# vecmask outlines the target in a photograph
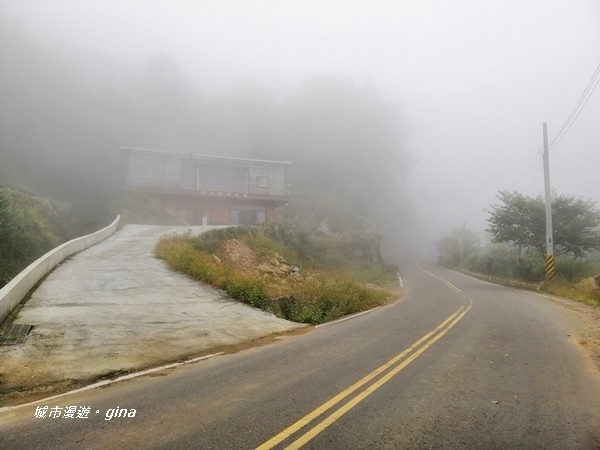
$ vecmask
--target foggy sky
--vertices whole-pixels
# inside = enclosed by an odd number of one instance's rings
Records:
[[[20,22],[27,32],[46,45],[77,54],[92,74],[107,81],[119,78],[119,67],[134,70],[160,51],[170,55],[201,91],[215,91],[247,79],[259,82],[276,93],[292,90],[303,80],[320,75],[374,85],[399,107],[406,150],[416,162],[410,173],[411,190],[425,228],[432,237],[464,223],[476,233],[486,228],[487,209],[495,200],[496,192],[511,188],[529,196],[543,193],[543,176],[541,163],[542,123],[547,122],[552,140],[571,112],[600,61],[600,3],[596,0],[550,0],[358,1],[174,0],[166,1],[138,0],[0,0],[0,14]],[[600,202],[600,92],[598,88],[569,132],[551,151],[552,185],[558,194],[583,196]]]

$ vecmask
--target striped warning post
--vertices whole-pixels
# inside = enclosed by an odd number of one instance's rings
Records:
[[[546,255],[545,260],[545,273],[546,281],[549,282],[553,282],[555,277],[555,270],[554,255]]]

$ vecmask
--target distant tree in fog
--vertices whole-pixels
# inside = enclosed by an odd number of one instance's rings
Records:
[[[501,203],[492,205],[488,222],[491,226],[486,230],[491,233],[493,241],[511,243],[524,248],[535,248],[543,258],[546,252],[545,201],[541,196],[529,197],[516,192],[500,191],[497,196]],[[561,195],[553,196],[552,203],[553,236],[554,252],[556,256],[563,254],[570,254],[580,258],[592,249],[600,250],[600,211],[592,200]]]

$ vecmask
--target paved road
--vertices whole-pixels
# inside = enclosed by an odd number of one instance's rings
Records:
[[[578,325],[569,311],[539,296],[490,285],[437,268],[426,267],[427,272],[415,269],[404,276],[409,290],[405,300],[355,318],[317,328],[309,334],[286,338],[277,343],[231,355],[220,356],[163,373],[38,403],[39,407],[90,407],[89,418],[34,418],[36,404],[0,413],[0,448],[212,448],[216,449],[305,447],[319,449],[441,448],[484,449],[597,449],[600,445],[600,382],[598,373],[574,343]],[[136,417],[108,418],[117,407]]]

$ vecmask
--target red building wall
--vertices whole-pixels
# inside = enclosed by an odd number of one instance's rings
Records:
[[[230,225],[231,210],[250,207],[264,210],[266,221],[275,220],[276,214],[276,206],[273,202],[266,200],[231,198],[224,198],[218,197],[214,198],[197,196],[164,195],[165,208],[173,210],[176,214],[183,215],[182,218],[187,221],[192,225],[201,223],[203,212],[209,212],[208,225]]]

